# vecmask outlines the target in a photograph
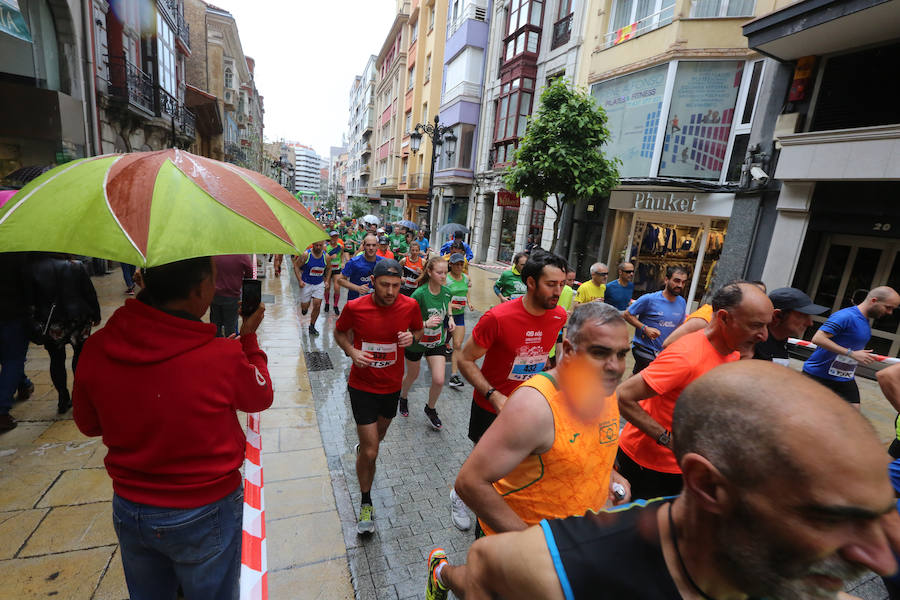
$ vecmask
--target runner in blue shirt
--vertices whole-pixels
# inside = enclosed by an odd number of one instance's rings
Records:
[[[440,255],[443,256],[447,254],[451,254],[453,251],[453,244],[457,241],[461,243],[468,261],[472,260],[474,255],[468,244],[463,241],[461,232],[457,232],[451,240],[449,240],[443,244],[440,250]]]
[[[617,266],[618,274],[618,278],[607,284],[605,290],[604,301],[614,306],[619,310],[623,311],[627,309],[632,299],[634,291],[634,267],[632,263],[626,262],[622,262]]]
[[[686,270],[681,267],[667,267],[664,290],[643,295],[628,307],[624,314],[625,320],[636,328],[632,351],[635,361],[633,373],[637,374],[653,361],[662,348],[663,343],[670,333],[676,329],[684,320],[686,309],[686,301],[681,295],[688,277]]]
[[[383,259],[375,254],[378,248],[376,235],[368,233],[362,240],[363,253],[348,260],[341,272],[337,281],[339,285],[348,289],[347,302],[372,291],[370,280],[373,268],[378,261]]]
[[[304,253],[294,259],[294,271],[297,277],[300,291],[301,314],[305,316],[312,303],[312,312],[308,329],[310,335],[320,335],[315,326],[318,318],[326,284],[329,279],[331,268],[325,253],[325,243],[320,241],[312,244],[311,248]]]
[[[815,333],[811,341],[818,347],[803,365],[803,372],[836,393],[849,403],[859,408],[860,399],[859,392],[855,379],[855,372],[858,364],[869,364],[874,361],[871,349],[863,349],[871,336],[870,319],[876,320],[893,312],[900,304],[900,297],[894,289],[885,286],[872,289],[861,304],[842,309],[831,315],[828,319]]]

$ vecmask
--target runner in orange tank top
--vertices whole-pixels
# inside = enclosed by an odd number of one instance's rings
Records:
[[[624,372],[629,343],[626,322],[613,306],[602,303],[591,303],[577,307],[570,319],[559,366],[530,378],[515,390],[462,467],[455,484],[457,492],[478,517],[481,528],[487,533],[521,530],[543,519],[579,515],[630,499],[630,486],[613,468],[618,445],[619,417],[615,389]],[[619,486],[624,495],[615,496],[612,489]]]

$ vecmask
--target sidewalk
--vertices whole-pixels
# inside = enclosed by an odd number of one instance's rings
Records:
[[[0,436],[0,531],[0,580],[6,585],[4,596],[21,600],[54,596],[68,600],[120,600],[128,597],[111,518],[112,485],[103,465],[106,450],[99,438],[85,438],[74,425],[71,411],[59,417],[56,413],[56,395],[49,380],[49,360],[42,348],[31,346],[26,371],[36,385],[34,397],[14,407],[12,414],[20,423],[16,429]],[[304,598],[352,599],[353,595],[344,543],[306,372],[306,363],[298,343],[299,330],[288,278],[276,279],[264,279],[263,293],[269,295],[266,316],[260,331],[261,345],[269,357],[269,367],[276,392],[273,406],[261,418],[270,598],[297,598],[300,589]],[[125,299],[121,275],[117,271],[94,279],[105,321]],[[73,381],[69,370],[69,389]]]

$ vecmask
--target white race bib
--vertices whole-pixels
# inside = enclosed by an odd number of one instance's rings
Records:
[[[510,372],[508,376],[508,380],[519,381],[524,381],[542,371],[550,354],[546,353],[537,355],[529,356],[517,356],[514,361]]]
[[[467,303],[467,299],[466,296],[452,296],[450,304],[450,308],[453,310],[461,310],[465,308]]]
[[[431,348],[436,347],[440,343],[442,335],[442,327],[434,328],[424,328],[422,339],[421,339],[419,344],[427,348]]]
[[[384,344],[371,343],[363,341],[361,344],[361,350],[372,354],[372,368],[383,368],[392,365],[396,362],[398,353],[398,347],[396,343]]]
[[[324,275],[324,271],[325,271],[324,267],[320,267],[316,266],[318,267],[311,267],[310,270],[310,276],[313,277],[320,277]]]
[[[834,358],[829,368],[828,373],[830,376],[846,379],[853,379],[858,362],[854,359],[844,355],[839,355]]]

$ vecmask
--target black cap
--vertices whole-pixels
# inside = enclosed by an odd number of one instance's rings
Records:
[[[379,244],[389,244],[389,241],[387,237],[385,236],[379,236],[377,242]]]
[[[448,262],[451,264],[463,262],[465,261],[465,256],[462,254],[458,253],[454,253],[449,257]]]
[[[783,311],[797,311],[805,314],[814,315],[818,315],[823,313],[829,309],[827,307],[815,304],[809,296],[800,290],[792,287],[786,287],[773,290],[769,293],[769,297],[772,302],[775,309],[779,309]]]
[[[373,277],[377,277],[385,275],[400,277],[402,274],[403,270],[401,266],[396,260],[390,259],[383,259],[376,262],[372,272]]]

